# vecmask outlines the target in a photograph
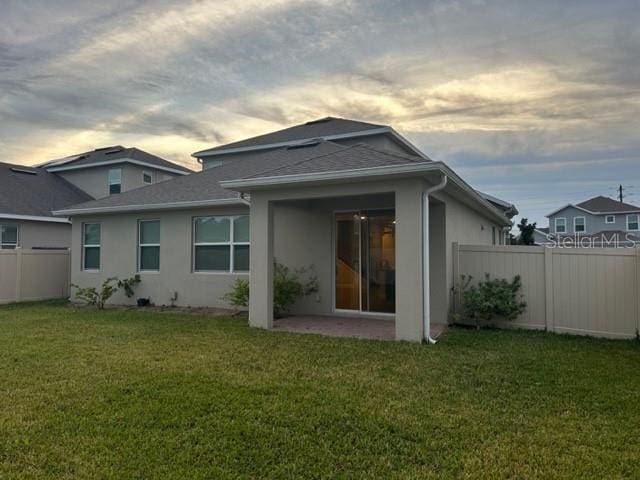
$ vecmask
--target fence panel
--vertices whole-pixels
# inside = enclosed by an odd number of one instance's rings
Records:
[[[512,279],[516,274],[522,277],[523,293],[528,305],[526,312],[519,319],[507,325],[527,328],[546,329],[550,331],[618,338],[633,338],[637,336],[640,320],[640,249],[581,249],[512,246],[479,246],[454,244],[454,277],[459,287],[461,275],[472,275],[477,282],[488,273],[493,277]],[[462,301],[458,296],[455,303]]]
[[[69,293],[70,273],[69,252],[65,250],[0,250],[0,303],[7,303],[21,301],[28,301],[67,297]]]

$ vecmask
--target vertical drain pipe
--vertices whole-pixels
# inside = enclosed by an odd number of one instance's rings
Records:
[[[429,196],[433,193],[442,189],[447,185],[448,177],[443,173],[441,180],[438,184],[424,190],[422,198],[422,222],[423,232],[422,236],[423,258],[423,336],[425,341],[430,344],[435,344],[437,340],[431,339],[430,334],[430,270],[429,266],[430,260],[429,252],[430,248],[429,235],[430,228],[429,207]]]

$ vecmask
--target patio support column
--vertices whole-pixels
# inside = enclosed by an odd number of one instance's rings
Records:
[[[250,218],[250,240],[251,244],[250,265],[250,289],[249,322],[250,326],[267,329],[271,329],[273,325],[273,264],[274,260],[273,251],[273,206],[266,195],[256,191],[251,197]]]
[[[423,263],[422,234],[422,198],[423,184],[421,178],[401,183],[403,188],[398,188],[395,193],[396,229],[396,307],[395,324],[396,340],[401,340],[421,342],[423,338],[423,277],[422,273]]]

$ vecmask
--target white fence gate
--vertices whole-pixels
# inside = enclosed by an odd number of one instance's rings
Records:
[[[615,338],[636,338],[640,327],[640,248],[558,248],[515,246],[478,246],[453,244],[454,279],[458,288],[462,275],[473,276],[475,281],[483,279],[488,272],[493,278],[512,279],[516,274],[521,276],[527,308],[522,316],[510,324],[514,326],[559,332]],[[457,289],[456,305],[460,304],[459,288]]]
[[[0,250],[0,304],[21,301],[29,301],[68,297],[70,288],[70,258],[68,250],[28,250],[17,249],[13,250]]]

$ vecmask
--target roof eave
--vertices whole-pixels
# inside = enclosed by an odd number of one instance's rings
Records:
[[[152,210],[157,211],[179,209],[196,208],[212,206],[222,206],[239,204],[244,206],[245,202],[241,198],[235,197],[233,198],[217,199],[213,199],[197,201],[171,202],[148,204],[127,205],[96,207],[73,208],[58,210],[51,212],[56,216],[71,216],[95,214],[131,212]]]
[[[34,221],[40,222],[61,223],[71,223],[67,218],[61,218],[44,216],[30,215],[3,213],[0,212],[0,218],[5,219],[17,220]]]
[[[112,160],[80,165],[75,165],[55,167],[44,167],[47,171],[52,173],[84,169],[89,168],[93,168],[124,163],[128,163],[145,167],[177,174],[180,175],[188,175],[196,172],[190,171],[186,171],[169,167],[161,166],[138,160],[133,159],[126,157],[128,158],[121,158]]]
[[[505,226],[512,225],[508,218],[500,212],[445,164],[441,162],[428,161],[420,163],[374,167],[338,171],[256,178],[223,181],[219,183],[223,188],[243,192],[254,190],[318,183],[341,181],[356,179],[361,180],[392,176],[412,176],[418,174],[433,172],[439,172],[446,176],[487,212]]]

